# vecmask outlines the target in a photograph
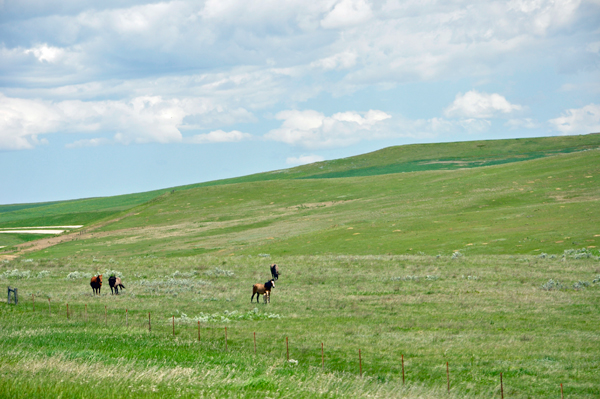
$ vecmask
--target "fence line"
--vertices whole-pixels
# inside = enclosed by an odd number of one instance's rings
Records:
[[[363,378],[362,355],[362,350],[358,348],[359,366],[359,376]],[[401,354],[402,385],[405,385],[405,369],[404,354]],[[499,372],[500,382],[500,393],[501,399],[504,399],[503,377],[503,373]],[[446,362],[447,386],[447,392],[450,393],[449,362]],[[72,315],[76,315],[69,307],[69,303],[65,303],[66,307],[66,315],[68,320],[70,320]],[[324,343],[321,341],[321,367],[324,372]],[[227,327],[224,327],[225,343],[225,351],[228,351],[228,336]],[[289,363],[289,336],[286,336],[286,358]],[[197,323],[198,342],[201,342],[201,331],[200,320]],[[253,332],[254,354],[257,354],[256,332]],[[152,332],[151,317],[151,312],[148,312],[148,331]],[[128,310],[126,307],[125,312],[125,326],[129,328],[128,317]],[[175,326],[174,315],[172,315],[172,333],[175,337]],[[564,399],[564,394],[563,383],[560,383],[560,389],[561,399]],[[88,318],[87,309],[87,304],[85,304],[85,311],[84,315],[86,322]],[[51,315],[51,299],[48,297],[49,315]],[[107,305],[105,305],[105,326],[107,326]],[[32,293],[32,302],[34,301],[34,297]]]

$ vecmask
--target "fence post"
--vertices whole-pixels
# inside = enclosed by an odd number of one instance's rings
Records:
[[[563,389],[563,385],[562,383],[560,384],[561,390],[561,399],[564,399]]]
[[[404,365],[404,361],[403,354],[401,355],[402,363],[402,376],[403,386],[405,383],[405,376]]]
[[[67,315],[67,319],[71,318],[69,316],[69,307],[67,302],[66,307]]]
[[[198,341],[202,340],[201,339],[200,330],[200,322],[198,319]]]
[[[149,311],[148,316],[149,332],[151,332],[151,316]]]
[[[32,292],[32,300],[33,312],[35,312],[35,302],[34,295]]]
[[[51,300],[52,299],[48,298],[49,311],[49,315],[51,315],[51,303],[50,305]]]
[[[174,314],[172,317],[172,324],[173,332],[173,336],[175,336],[175,329],[174,318]]]
[[[504,397],[503,394],[503,382],[502,373],[500,373],[501,390],[501,399],[505,398]]]
[[[449,394],[450,390],[450,386],[449,371],[449,366],[448,362],[446,362],[447,374],[447,391]]]

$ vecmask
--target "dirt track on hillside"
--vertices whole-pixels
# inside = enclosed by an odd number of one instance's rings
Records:
[[[17,245],[15,251],[8,253],[0,254],[0,260],[12,260],[31,252],[39,251],[55,245],[79,239],[84,239],[92,237],[94,231],[105,226],[119,221],[134,214],[133,213],[129,213],[124,216],[106,221],[75,232],[52,237],[53,238],[45,238]]]

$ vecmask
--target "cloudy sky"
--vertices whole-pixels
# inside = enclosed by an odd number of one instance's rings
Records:
[[[301,164],[359,154],[392,145],[430,142],[580,134],[600,131],[600,0],[512,0],[508,1],[416,0],[326,0],[313,3],[305,0],[227,0],[150,2],[142,0],[0,0],[0,168],[2,172],[1,203],[35,202],[130,193],[290,167]]]

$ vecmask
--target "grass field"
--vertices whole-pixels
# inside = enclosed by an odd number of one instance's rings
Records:
[[[599,353],[600,267],[596,258],[488,256],[469,257],[389,256],[290,256],[278,259],[282,272],[269,305],[249,303],[252,283],[267,280],[270,258],[241,256],[227,258],[204,256],[170,259],[136,257],[105,262],[72,259],[10,262],[3,270],[19,270],[3,280],[20,288],[21,301],[18,307],[1,306],[0,396],[51,397],[131,397],[250,397],[260,394],[264,397],[446,397],[446,361],[451,369],[451,397],[499,397],[499,375],[502,371],[506,398],[559,397],[559,384],[563,382],[568,398],[598,398]],[[120,272],[127,288],[121,296],[111,296],[106,283],[101,297],[92,297],[89,281],[83,274],[109,270]],[[561,282],[563,289],[543,290],[550,279]],[[401,354],[405,357],[406,385],[402,387]],[[285,336],[289,339],[289,356],[298,364],[286,362]],[[362,352],[363,379],[359,378],[358,349]],[[325,369],[321,370],[321,342],[325,349]],[[258,354],[254,355],[253,336],[256,331]],[[223,328],[229,328],[226,352]],[[201,339],[198,343],[197,321],[201,326]],[[33,312],[32,293],[37,298]],[[175,315],[175,337],[171,327]],[[148,311],[152,325],[148,332]],[[69,303],[70,319],[65,315]],[[51,273],[37,277],[44,270]]]
[[[81,237],[27,256],[37,258],[92,255],[98,258],[153,255],[162,257],[194,255],[208,253],[223,255],[313,255],[334,254],[347,255],[410,254],[449,255],[458,250],[466,254],[518,254],[561,253],[567,249],[588,247],[592,251],[597,251],[600,217],[597,206],[600,195],[600,151],[595,150],[508,164],[452,171],[431,171],[336,179],[285,180],[203,187],[166,194],[147,203],[112,216],[130,215]]]
[[[501,372],[505,398],[559,397],[562,382],[566,399],[600,397],[600,263],[599,258],[600,134],[586,136],[396,147],[351,158],[239,178],[141,194],[53,203],[0,206],[0,227],[85,224],[79,232],[60,235],[53,244],[34,252],[26,252],[36,242],[27,237],[0,238],[0,281],[19,289],[20,305],[0,304],[0,397],[96,398],[129,397],[258,397],[499,398]],[[279,264],[283,273],[274,290],[271,304],[249,304],[252,284],[266,281],[273,261]],[[111,272],[122,275],[126,289],[121,296],[110,296],[107,280]],[[88,277],[104,272],[103,296],[93,298]],[[406,382],[403,386],[401,355],[405,360]],[[359,374],[358,349],[362,355],[363,378]],[[446,361],[450,371],[450,395],[447,391]],[[253,332],[257,340],[258,354],[254,354]],[[286,336],[289,341],[289,363],[286,352]],[[321,342],[325,361],[321,369]],[[148,312],[153,326],[148,330]]]

